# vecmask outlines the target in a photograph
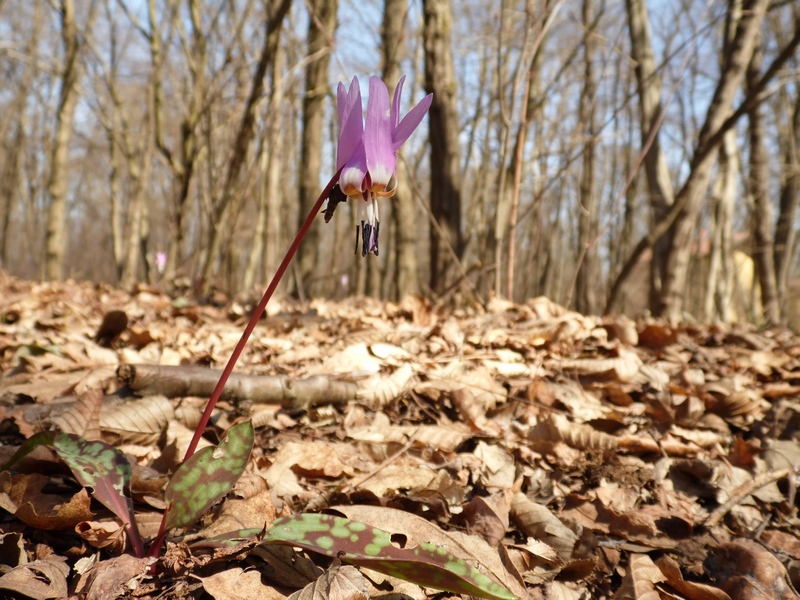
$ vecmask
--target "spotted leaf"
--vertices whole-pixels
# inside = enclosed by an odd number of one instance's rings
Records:
[[[90,490],[94,498],[110,510],[122,520],[130,537],[134,552],[138,558],[144,556],[144,548],[136,525],[132,501],[126,490],[130,485],[133,470],[124,455],[116,448],[100,441],[88,441],[79,436],[72,434],[61,433],[55,436],[53,446],[60,458],[67,464],[78,481]]]
[[[206,447],[195,453],[176,470],[167,487],[165,494],[167,513],[165,528],[188,527],[196,522],[214,503],[230,491],[243,472],[248,461],[254,442],[254,431],[252,423],[248,421],[230,428],[226,436],[217,447]]]
[[[266,533],[262,544],[284,544],[320,553],[421,585],[455,593],[467,594],[491,600],[516,600],[516,596],[473,567],[436,545],[424,543],[412,548],[399,548],[392,543],[392,534],[363,523],[335,516],[315,514],[301,514],[276,520]]]

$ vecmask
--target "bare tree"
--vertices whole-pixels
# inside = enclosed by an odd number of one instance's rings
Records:
[[[51,155],[48,191],[50,199],[48,211],[46,240],[45,277],[50,280],[58,280],[63,279],[67,229],[68,158],[75,111],[78,99],[77,86],[82,73],[81,56],[82,43],[73,0],[62,0],[58,6],[61,26],[61,37],[64,53],[60,76],[61,85],[56,126]],[[90,31],[94,12],[93,2],[85,24],[85,32]]]
[[[653,223],[659,223],[664,219],[674,202],[674,195],[665,155],[661,147],[659,130],[663,116],[661,100],[661,79],[657,71],[652,44],[652,35],[646,0],[626,0],[630,44],[638,90],[641,146],[644,157],[644,165],[647,181]],[[666,261],[669,244],[669,232],[654,244],[650,275],[650,295],[649,302],[651,309],[656,309],[666,271]]]
[[[749,184],[754,206],[753,214],[754,260],[757,266],[764,320],[771,324],[778,324],[780,320],[776,273],[774,258],[773,211],[769,188],[769,167],[765,140],[766,134],[763,120],[761,104],[757,104],[748,111],[749,125],[750,157],[749,166]],[[746,79],[748,91],[751,95],[761,76],[762,53],[758,39],[747,70]]]
[[[323,123],[326,97],[330,88],[328,73],[330,53],[337,24],[338,0],[310,0],[308,4],[309,12],[309,25],[307,39],[307,54],[310,59],[306,67],[306,88],[303,100],[303,124],[300,168],[302,172],[299,183],[300,206],[298,226],[304,221],[308,212],[316,201],[320,191],[320,182]],[[314,274],[318,260],[319,230],[311,227],[298,253],[299,279],[296,283],[296,291],[302,296],[314,293],[315,288],[309,285]]]
[[[21,199],[20,188],[22,181],[22,166],[23,154],[26,144],[27,111],[26,106],[34,79],[36,68],[32,62],[26,61],[23,65],[23,70],[17,89],[6,113],[9,119],[4,138],[5,154],[3,158],[3,165],[0,169],[0,265],[9,265],[9,238],[12,213],[18,200]],[[33,9],[34,13],[31,20],[31,30],[24,47],[24,55],[31,56],[38,42],[43,25],[44,5],[35,2]]]
[[[455,78],[451,44],[451,30],[453,15],[451,0],[423,0],[423,34],[425,49],[425,90],[434,95],[429,114],[431,157],[431,210],[439,228],[432,228],[430,246],[430,288],[437,293],[443,292],[451,280],[453,267],[450,250],[458,257],[462,256],[463,246],[461,227],[461,188],[459,128]]]
[[[391,202],[392,219],[395,235],[394,241],[396,284],[394,295],[398,297],[419,292],[417,242],[420,236],[420,227],[412,196],[404,187],[400,187]],[[381,52],[383,77],[389,86],[395,86],[401,77],[401,65],[406,49],[406,29],[408,10],[408,3],[404,0],[384,0],[384,9],[381,30]],[[397,168],[397,177],[400,182],[405,180],[405,162],[400,158]]]
[[[667,263],[667,278],[661,296],[658,312],[672,319],[679,319],[682,314],[691,247],[691,238],[713,168],[714,151],[718,149],[724,135],[752,105],[758,103],[758,97],[751,94],[733,111],[732,104],[752,55],[755,41],[766,10],[766,1],[753,0],[743,3],[743,16],[736,30],[730,53],[727,57],[690,161],[690,172],[666,218],[654,226],[648,235],[640,241],[614,283],[607,306],[613,304],[623,283],[632,271],[645,249],[649,248],[668,231],[673,232]],[[751,91],[759,95],[792,55],[800,42],[800,26],[793,37],[781,50]]]
[[[602,4],[595,9],[591,0],[583,0],[582,9],[582,19],[585,30],[584,49],[584,68],[579,111],[579,125],[582,136],[582,164],[579,187],[580,210],[578,220],[578,269],[576,283],[576,306],[579,311],[588,314],[598,311],[598,295],[597,275],[599,271],[598,248],[597,244],[599,199],[595,179],[597,128],[596,118],[597,86],[594,63],[597,55],[596,29],[603,10]]]
[[[718,166],[716,176],[711,186],[708,235],[710,240],[708,267],[703,312],[706,320],[711,321],[717,316],[724,322],[731,322],[735,316],[732,300],[735,270],[733,242],[733,222],[735,206],[738,195],[738,185],[740,170],[740,159],[735,130],[729,130],[723,137],[718,153]],[[730,51],[741,15],[741,0],[731,4],[731,10],[727,11],[720,62],[722,66]]]

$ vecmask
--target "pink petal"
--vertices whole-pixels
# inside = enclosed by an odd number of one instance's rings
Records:
[[[396,168],[396,155],[392,143],[392,128],[388,89],[384,83],[378,78],[373,76],[370,80],[370,89],[364,134],[364,142],[367,168],[371,179],[372,185],[379,188],[385,188],[389,183]]]
[[[414,107],[409,112],[392,131],[392,146],[394,151],[400,148],[416,129],[431,106],[433,94],[429,94]]]
[[[358,147],[362,142],[363,130],[362,101],[358,81],[354,76],[347,93],[342,83],[337,87],[339,124],[340,129],[337,150],[337,170],[347,163]]]

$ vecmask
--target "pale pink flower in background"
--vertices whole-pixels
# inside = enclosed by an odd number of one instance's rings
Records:
[[[159,274],[162,274],[165,270],[167,262],[167,254],[164,252],[156,252],[156,258],[155,263],[156,265],[156,269]]]

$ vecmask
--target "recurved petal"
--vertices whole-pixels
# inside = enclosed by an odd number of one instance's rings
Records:
[[[400,118],[400,110],[402,91],[405,79],[403,75],[398,82],[394,93],[391,112],[391,124],[393,132],[397,128]]]
[[[402,120],[392,132],[392,144],[394,152],[400,148],[416,129],[431,106],[433,94],[429,94],[424,98],[413,108],[409,112]]]

